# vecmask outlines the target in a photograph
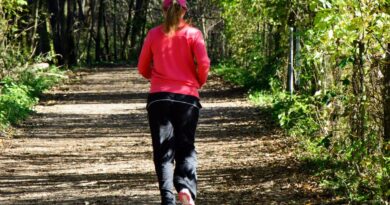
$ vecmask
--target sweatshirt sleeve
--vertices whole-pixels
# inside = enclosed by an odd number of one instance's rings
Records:
[[[152,69],[151,62],[153,58],[153,54],[151,48],[151,41],[150,32],[149,32],[146,37],[144,41],[140,56],[139,55],[138,66],[138,70],[139,72],[144,78],[149,79],[151,78]]]
[[[198,70],[198,79],[200,86],[204,85],[207,79],[210,66],[210,60],[207,53],[205,42],[202,34],[199,30],[194,40],[194,48],[193,46],[196,62],[197,60]]]

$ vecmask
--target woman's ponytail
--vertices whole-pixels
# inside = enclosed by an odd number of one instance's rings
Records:
[[[164,32],[169,35],[176,31],[178,28],[180,23],[180,19],[182,14],[182,6],[176,1],[178,0],[173,0],[172,5],[166,10],[166,14],[164,24],[163,23]]]

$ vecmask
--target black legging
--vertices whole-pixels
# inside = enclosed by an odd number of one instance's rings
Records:
[[[195,138],[195,132],[199,115],[200,104],[199,99],[193,96],[169,93],[155,93],[149,95],[148,100],[148,107],[147,105],[149,123],[151,131],[153,147],[155,168],[158,178],[161,197],[163,205],[175,205],[175,195],[173,192],[173,185],[176,189],[178,193],[183,188],[189,189],[194,200],[196,199],[197,179],[196,170],[197,164],[196,153],[194,144]],[[174,161],[176,167],[173,169]]]

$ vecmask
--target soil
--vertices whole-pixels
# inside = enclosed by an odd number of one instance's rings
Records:
[[[146,115],[145,105],[149,84],[139,76],[135,68],[102,68],[98,69],[80,71],[71,76],[69,82],[44,94],[40,104],[36,106],[31,117],[17,127],[12,139],[3,139],[4,145],[0,153],[0,204],[80,204],[84,205],[103,204],[159,204],[159,193],[152,158],[151,140]],[[319,204],[324,202],[324,194],[315,182],[315,178],[294,158],[295,142],[284,135],[271,118],[270,108],[259,108],[247,101],[244,90],[226,84],[218,77],[211,75],[207,85],[201,91],[201,102],[203,106],[198,126],[196,144],[198,155],[198,193],[197,204]]]

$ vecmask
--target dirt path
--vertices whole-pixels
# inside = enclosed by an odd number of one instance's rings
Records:
[[[145,104],[148,88],[148,83],[140,78],[135,69],[113,68],[91,72],[83,72],[78,79],[47,94],[40,105],[36,107],[36,113],[18,128],[14,138],[8,141],[8,145],[0,154],[0,204],[81,204],[86,205],[99,204],[158,204],[159,198],[157,184],[152,161],[151,141],[146,119]],[[295,204],[318,203],[317,192],[309,182],[305,182],[307,177],[293,160],[290,144],[275,127],[270,119],[269,110],[256,108],[247,102],[241,90],[230,88],[212,76],[208,84],[201,92],[203,108],[197,134],[197,145],[199,164],[199,196],[197,201],[199,205],[210,204]]]

